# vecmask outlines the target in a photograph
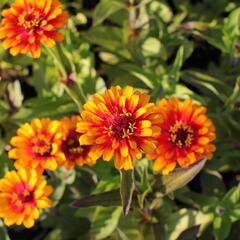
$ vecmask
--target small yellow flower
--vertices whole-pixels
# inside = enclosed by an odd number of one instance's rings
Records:
[[[35,119],[31,120],[31,124],[27,123],[22,125],[17,131],[17,136],[12,137],[10,143],[15,147],[9,151],[9,158],[16,159],[14,165],[17,169],[22,168],[32,169],[31,168],[41,171],[45,169],[54,170],[60,165],[63,165],[65,158],[64,154],[61,152],[60,147],[62,139],[62,134],[60,130],[60,122],[56,120],[51,121],[51,120],[47,118],[41,119]]]
[[[46,180],[40,177],[36,171],[32,169],[30,170],[20,169],[18,172],[14,171],[7,172],[4,177],[0,181],[0,217],[4,219],[4,223],[8,226],[15,224],[19,225],[23,224],[26,228],[30,228],[34,225],[34,221],[39,218],[39,209],[44,208],[50,208],[52,203],[48,197],[52,192],[52,187],[47,185]]]

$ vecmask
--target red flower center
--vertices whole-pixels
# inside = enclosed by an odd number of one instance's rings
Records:
[[[40,156],[46,156],[50,155],[50,154],[52,150],[51,141],[46,136],[41,134],[42,135],[40,135],[36,138],[33,140],[33,144],[32,151],[36,154]]]
[[[80,146],[79,140],[80,134],[75,131],[71,131],[65,141],[63,141],[62,148],[65,155],[79,155],[83,152],[85,147],[88,147],[86,146]]]
[[[40,25],[41,20],[41,16],[39,11],[31,10],[29,11],[24,11],[18,18],[18,25],[23,26],[26,30],[34,29],[38,28]]]
[[[132,114],[130,113],[126,113],[124,114],[116,115],[110,122],[110,126],[111,127],[107,128],[109,136],[113,136],[119,138],[128,138],[132,135],[133,135],[136,128],[135,123],[131,118]]]
[[[186,124],[184,124],[180,121],[176,121],[174,125],[170,127],[169,132],[170,135],[169,140],[170,142],[174,143],[177,147],[181,148],[185,147],[189,147],[192,145],[194,137],[194,133],[192,127]]]
[[[34,199],[33,194],[34,193],[29,191],[25,189],[18,195],[20,201],[23,203],[25,203],[32,202]]]

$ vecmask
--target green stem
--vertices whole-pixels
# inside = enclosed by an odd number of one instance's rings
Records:
[[[57,45],[55,49],[48,48],[46,47],[47,50],[52,57],[55,62],[56,67],[58,68],[61,74],[63,79],[67,79],[68,77],[68,73],[65,66],[64,61],[64,56],[61,49],[59,45]],[[80,97],[78,95],[75,89],[76,88],[71,88],[67,86],[64,83],[65,90],[67,93],[73,100],[76,104],[80,113],[83,109],[83,105],[81,100],[86,101],[86,97],[82,88],[82,86],[78,85]],[[75,72],[74,74],[76,74]]]
[[[56,53],[53,49],[49,48],[46,47],[47,50],[52,57],[56,64],[56,66],[60,71],[64,79],[68,78],[67,77],[67,72],[63,63],[58,53],[57,55]]]
[[[76,104],[78,108],[79,112],[83,111],[83,105],[81,100],[74,90],[68,87],[64,84],[65,89],[68,94],[73,100]]]
[[[60,44],[57,44],[56,47],[58,54],[60,59],[63,64],[63,66],[67,64],[64,64],[64,56],[66,61],[68,65],[69,66],[70,66],[71,71],[76,77],[77,75],[73,62],[72,64],[70,60],[67,56],[66,57],[63,53],[63,52],[62,48]],[[77,86],[79,90],[80,98],[78,98],[80,102],[80,104],[77,104],[82,106],[82,102],[86,102],[87,99],[82,87],[82,84],[77,84]],[[75,90],[76,96],[77,94]],[[70,89],[72,90],[75,88]]]

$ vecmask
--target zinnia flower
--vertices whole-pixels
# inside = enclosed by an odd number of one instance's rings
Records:
[[[73,168],[76,164],[80,166],[86,164],[90,166],[94,165],[96,161],[94,161],[90,158],[89,153],[91,146],[87,145],[80,145],[79,140],[79,138],[81,134],[76,131],[76,127],[77,123],[81,121],[81,120],[80,116],[75,115],[70,118],[66,117],[65,117],[61,120],[61,124],[63,136],[63,140],[61,146],[62,151],[65,155],[66,160],[64,166],[68,169],[69,169]]]
[[[191,164],[199,160],[204,157],[211,159],[216,146],[210,143],[215,139],[215,128],[211,120],[206,117],[206,108],[193,103],[190,99],[188,99],[181,103],[178,99],[173,97],[168,100],[164,99],[159,101],[158,112],[163,115],[163,121],[159,126],[162,130],[161,136],[157,138],[157,147],[154,153],[147,156],[150,159],[156,159],[152,169],[158,171],[162,170],[163,175],[173,171],[177,163],[182,167],[186,168]]]
[[[62,135],[60,129],[60,122],[56,120],[51,121],[51,120],[47,118],[43,119],[36,119],[31,120],[31,124],[27,123],[22,125],[17,131],[17,136],[12,137],[10,141],[11,144],[16,147],[9,151],[9,158],[16,159],[14,166],[18,169],[22,167],[29,169],[31,168],[41,170],[47,169],[51,170],[55,170],[58,166],[63,164],[65,160],[65,155],[61,152],[60,147]]]
[[[0,217],[4,218],[4,222],[7,226],[15,224],[20,225],[23,223],[26,228],[30,228],[34,225],[34,221],[39,218],[39,208],[51,208],[51,201],[48,197],[52,191],[52,187],[47,185],[46,180],[40,177],[35,170],[30,170],[20,169],[18,172],[14,171],[7,172],[4,177],[0,181]]]
[[[109,161],[114,155],[115,168],[122,169],[128,170],[133,168],[133,159],[140,159],[143,152],[151,153],[155,148],[155,144],[152,136],[160,135],[161,128],[156,125],[161,123],[161,115],[156,113],[156,107],[154,103],[149,103],[150,96],[146,94],[138,92],[133,92],[133,88],[129,86],[123,90],[118,86],[114,86],[102,95],[98,94],[93,94],[93,100],[87,102],[84,106],[84,110],[81,114],[83,121],[77,124],[77,131],[81,133],[80,140],[81,145],[94,145],[89,152],[89,156],[94,160],[96,160],[102,156],[105,161]]]
[[[0,24],[0,39],[4,39],[3,44],[4,49],[10,49],[10,54],[14,56],[20,53],[25,54],[29,49],[33,58],[39,58],[41,54],[40,42],[42,42],[46,47],[51,48],[55,46],[55,41],[61,42],[64,38],[62,34],[56,30],[64,27],[68,19],[67,12],[62,10],[62,4],[57,0],[16,0],[9,9],[2,10],[2,16],[4,17]]]

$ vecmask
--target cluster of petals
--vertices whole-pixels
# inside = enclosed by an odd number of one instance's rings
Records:
[[[156,159],[153,166],[154,170],[158,171],[162,170],[162,174],[167,174],[172,171],[173,171],[177,164],[185,168],[204,157],[211,159],[216,148],[211,142],[215,140],[215,128],[212,121],[206,116],[206,108],[202,106],[193,103],[191,99],[187,99],[183,102],[180,102],[177,98],[173,97],[172,98],[159,100],[158,111],[163,117],[163,121],[159,126],[162,130],[161,136],[157,137],[157,146],[153,154],[147,154],[148,159]]]
[[[162,117],[157,111],[155,104],[150,102],[150,96],[144,93],[141,93],[137,91],[134,92],[132,87],[127,86],[123,91],[120,86],[114,86],[107,90],[106,90],[104,94],[94,94],[91,101],[90,99],[84,106],[84,111],[82,111],[81,116],[83,120],[77,124],[77,131],[81,133],[80,140],[80,145],[92,145],[88,155],[95,161],[101,157],[106,161],[110,161],[114,157],[115,168],[127,170],[133,169],[133,161],[142,158],[142,153],[152,153],[156,147],[156,143],[154,137],[159,136],[161,132],[159,125],[162,121]]]
[[[0,24],[0,39],[4,39],[3,44],[4,49],[10,49],[10,54],[14,56],[18,54],[26,54],[30,50],[31,54],[33,58],[39,58],[41,54],[41,48],[40,43],[43,43],[46,47],[51,48],[55,46],[55,42],[61,42],[64,38],[62,34],[58,30],[64,27],[67,22],[68,18],[67,12],[62,10],[62,4],[57,0],[17,0],[13,3],[12,3],[10,8],[2,11],[3,18]]]
[[[80,145],[79,140],[79,138],[81,134],[76,131],[76,125],[81,121],[81,117],[79,115],[75,115],[70,118],[69,117],[65,117],[61,120],[62,138],[61,149],[65,156],[66,161],[65,161],[64,165],[66,169],[71,169],[76,165],[81,166],[85,164],[89,165],[90,166],[94,165],[96,162],[89,156],[89,152],[91,148],[91,146],[85,145]]]
[[[81,166],[85,164],[90,166],[94,165],[96,161],[89,156],[89,152],[92,146],[85,145],[81,146],[79,140],[81,134],[76,131],[76,127],[77,123],[81,122],[81,118],[78,114],[71,117],[65,117],[59,121],[57,120],[51,120],[47,118],[40,119],[36,118],[29,123],[23,124],[17,131],[17,136],[13,136],[10,141],[10,142],[13,147],[9,152],[9,158],[16,159],[14,166],[18,169],[22,168],[31,169],[37,169],[37,171],[42,172],[46,169],[50,170],[54,170],[58,167],[63,165],[68,169],[70,169],[77,165]]]
[[[23,224],[27,227],[31,227],[39,216],[38,208],[47,208],[51,206],[51,202],[47,197],[52,191],[51,187],[46,186],[46,181],[40,177],[45,169],[54,170],[58,167],[64,165],[66,169],[71,169],[76,165],[81,166],[85,164],[93,166],[100,157],[109,162],[114,157],[115,168],[127,170],[134,168],[134,161],[142,158],[144,152],[149,160],[155,160],[152,168],[156,171],[160,171],[164,174],[170,173],[178,164],[185,168],[204,157],[211,159],[216,146],[211,142],[215,140],[215,128],[212,121],[206,115],[206,108],[193,103],[189,98],[182,103],[175,97],[159,100],[158,106],[150,102],[150,95],[133,90],[132,86],[128,86],[123,89],[119,86],[113,86],[102,94],[94,94],[91,100],[87,101],[81,114],[70,117],[65,117],[59,121],[46,118],[40,119],[34,119],[29,123],[23,124],[17,131],[17,136],[12,137],[10,142],[13,147],[9,152],[9,158],[16,159],[14,166],[19,170],[8,172],[0,182],[0,214],[6,225],[17,224]]]
[[[3,218],[6,225],[21,224],[28,228],[33,226],[35,221],[39,216],[38,208],[49,208],[52,202],[46,197],[52,192],[52,188],[46,185],[46,181],[40,177],[45,169],[54,170],[58,167],[64,165],[68,170],[77,165],[81,166],[85,164],[92,166],[96,162],[89,157],[89,152],[92,146],[81,146],[78,138],[82,135],[76,131],[76,124],[81,121],[80,115],[75,115],[70,118],[64,117],[61,121],[51,120],[47,118],[39,119],[34,119],[29,123],[23,124],[17,131],[17,136],[12,137],[10,142],[13,147],[9,152],[9,157],[15,159],[14,165],[18,170],[18,172],[14,171],[7,172],[4,178],[0,180],[0,217]]]
[[[46,180],[41,177],[36,170],[30,170],[21,169],[17,171],[10,171],[6,173],[4,177],[0,181],[0,217],[4,219],[4,223],[8,226],[14,224],[20,225],[23,224],[27,229],[33,226],[36,219],[39,218],[39,209],[46,208],[50,208],[52,203],[48,197],[53,190],[51,186],[48,186]]]
[[[11,145],[15,147],[9,151],[9,158],[16,159],[14,166],[18,169],[22,168],[31,169],[31,168],[36,169],[41,173],[44,169],[55,170],[59,165],[63,165],[65,158],[63,153],[60,148],[62,140],[62,134],[60,126],[60,122],[56,120],[50,120],[49,118],[45,118],[41,119],[35,118],[30,123],[26,123],[21,126],[17,131],[17,136],[12,137],[10,141]]]

